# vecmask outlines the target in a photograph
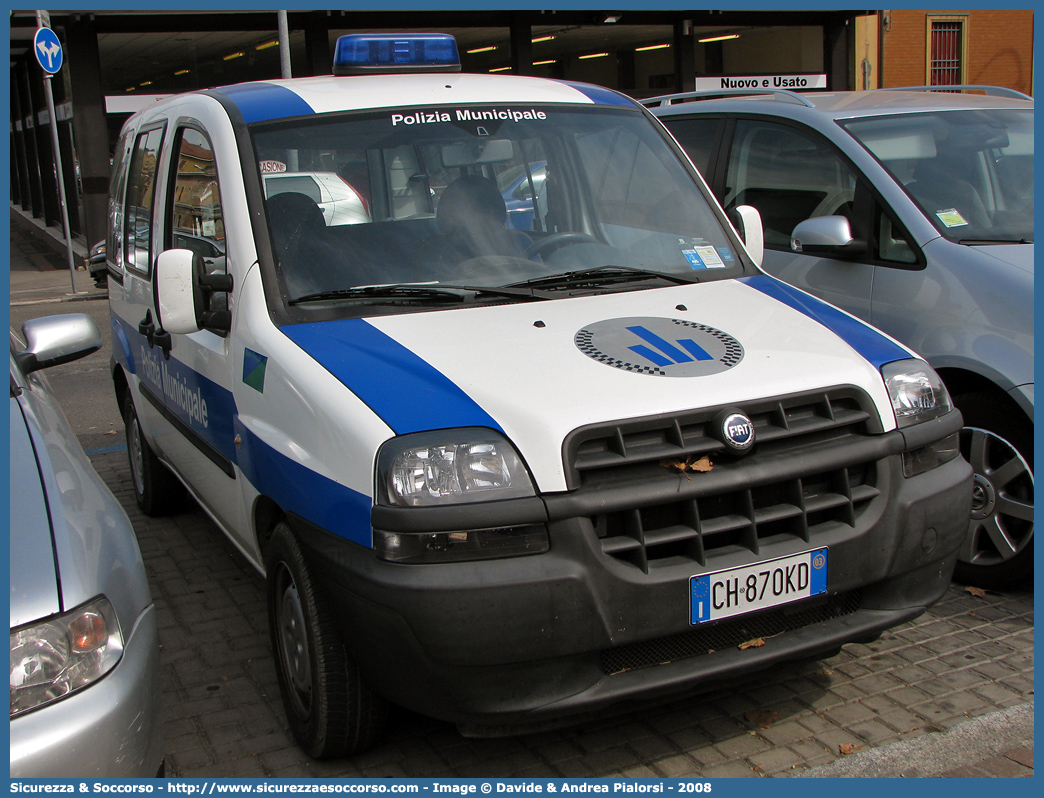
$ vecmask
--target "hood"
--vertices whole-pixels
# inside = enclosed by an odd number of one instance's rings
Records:
[[[543,491],[565,490],[561,446],[568,432],[584,425],[724,405],[838,385],[857,385],[870,394],[889,430],[895,422],[879,370],[880,363],[911,356],[906,350],[846,314],[765,276],[741,280],[725,280],[705,284],[526,303],[285,326],[283,331],[355,393],[398,434],[451,427],[486,426],[501,430],[516,445]],[[828,328],[849,326],[848,342]]]
[[[1034,271],[1034,244],[975,245],[967,247],[981,256],[1024,271],[1032,275]]]
[[[35,621],[59,612],[58,587],[50,521],[44,490],[36,456],[21,407],[16,399],[12,398],[10,404],[10,614],[11,628]]]

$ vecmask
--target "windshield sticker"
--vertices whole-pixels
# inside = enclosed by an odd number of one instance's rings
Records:
[[[270,174],[286,172],[287,171],[287,167],[285,163],[275,160],[263,160],[259,162],[259,169],[262,174]]]
[[[408,114],[395,113],[391,115],[391,122],[393,127],[401,124],[409,126],[436,123],[468,121],[511,121],[515,122],[527,120],[547,120],[547,113],[535,109],[521,110],[500,110],[496,109],[488,110],[456,109],[450,111],[420,111]]]
[[[706,325],[677,319],[649,317],[632,317],[606,320],[587,325],[575,334],[574,343],[584,354],[602,364],[631,373],[652,376],[675,377],[701,377],[721,373],[732,368],[742,360],[744,353],[742,345],[729,334]]]
[[[963,217],[955,208],[937,211],[936,215],[945,226],[950,228],[968,225],[968,223]]]
[[[697,246],[690,249],[685,249],[681,252],[693,269],[718,268],[723,268],[725,264],[719,255],[717,250],[712,246]]]
[[[731,262],[734,260],[733,255],[728,247],[718,247],[717,251],[723,262]]]

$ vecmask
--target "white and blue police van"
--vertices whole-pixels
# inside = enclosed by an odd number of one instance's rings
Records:
[[[134,491],[145,514],[168,513],[191,495],[266,580],[272,642],[285,709],[297,741],[314,757],[344,756],[378,740],[389,702],[451,722],[472,736],[557,723],[633,699],[685,693],[789,659],[829,654],[918,615],[945,593],[967,523],[972,470],[958,455],[959,415],[934,371],[911,351],[851,316],[761,273],[757,212],[743,208],[737,233],[674,140],[638,103],[606,88],[554,80],[461,73],[451,36],[346,36],[337,43],[333,76],[245,83],[172,97],[130,118],[121,134],[112,180],[108,250],[115,389],[124,415]],[[343,180],[343,209],[324,213],[316,186]]]

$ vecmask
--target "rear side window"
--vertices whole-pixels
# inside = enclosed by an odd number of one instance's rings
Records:
[[[683,118],[668,117],[660,119],[674,136],[709,184],[711,176],[708,172],[713,154],[717,147],[725,122],[724,118],[709,118],[705,117]]]
[[[152,213],[154,205],[158,158],[163,136],[163,128],[155,128],[139,135],[136,140],[128,173],[128,184],[125,204],[124,225],[124,249],[128,266],[147,275],[150,269],[152,249]]]

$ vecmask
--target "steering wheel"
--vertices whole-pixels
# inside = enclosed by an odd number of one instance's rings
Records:
[[[525,250],[524,257],[532,259],[538,256],[542,257],[545,252],[553,251],[564,246],[581,243],[593,243],[598,244],[602,243],[596,238],[583,232],[570,231],[553,234],[534,243]]]

